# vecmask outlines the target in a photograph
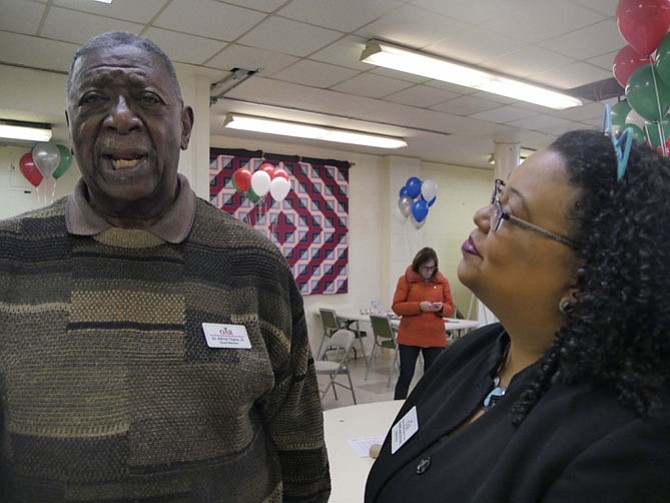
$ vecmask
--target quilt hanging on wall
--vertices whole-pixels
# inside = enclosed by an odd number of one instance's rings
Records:
[[[210,148],[210,200],[214,205],[250,225],[270,238],[281,250],[291,267],[299,289],[303,295],[348,293],[348,186],[350,163],[345,161],[305,158],[238,149]],[[277,201],[270,192],[260,196],[252,190],[246,191],[247,183],[234,183],[234,173],[238,170],[248,170],[252,175],[269,164],[280,170],[284,170],[288,176],[290,189],[283,199]]]

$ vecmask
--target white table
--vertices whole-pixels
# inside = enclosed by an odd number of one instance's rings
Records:
[[[359,503],[363,501],[366,480],[374,460],[370,458],[362,458],[357,455],[347,442],[347,439],[374,437],[384,437],[390,428],[395,417],[403,402],[402,400],[396,400],[363,404],[328,410],[324,412],[324,419],[325,439],[328,451],[332,484],[332,490],[329,503]]]
[[[448,332],[454,332],[460,337],[466,331],[479,327],[480,322],[476,320],[450,318],[444,317],[445,331]],[[347,310],[343,310],[336,312],[339,319],[355,322],[364,322],[369,321],[369,317],[371,313],[361,314],[363,313]],[[395,328],[400,324],[400,318],[394,315],[390,319]],[[389,313],[381,313],[382,316]]]

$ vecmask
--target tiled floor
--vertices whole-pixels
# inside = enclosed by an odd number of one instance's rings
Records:
[[[397,378],[397,368],[393,374],[390,385],[388,383],[389,372],[392,366],[394,355],[393,351],[385,349],[378,351],[371,365],[367,380],[365,380],[366,366],[365,361],[362,357],[358,340],[355,344],[357,351],[357,358],[354,358],[353,351],[350,355],[350,370],[358,404],[391,400],[393,399],[394,389]],[[336,401],[331,388],[322,399],[324,410],[353,405],[353,400],[350,391],[337,386],[338,399]],[[423,360],[419,359],[417,363],[415,375],[412,386],[416,384],[422,373]],[[366,354],[369,358],[372,347],[372,339],[369,335],[363,338]],[[328,376],[318,375],[319,389],[324,390],[329,381]],[[349,384],[345,375],[339,375],[336,380]]]

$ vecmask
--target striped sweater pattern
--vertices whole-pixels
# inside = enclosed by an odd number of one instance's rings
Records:
[[[285,260],[273,242],[201,199],[197,200],[195,223],[187,240],[171,245],[143,230],[112,228],[94,237],[71,236],[66,232],[63,198],[48,207],[0,223],[0,397],[1,401],[0,502],[98,502],[326,502],[330,485],[321,409],[301,298]],[[203,335],[202,323],[244,325],[252,349],[209,348]]]

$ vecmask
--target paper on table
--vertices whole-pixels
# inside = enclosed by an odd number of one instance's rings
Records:
[[[370,447],[375,444],[383,444],[385,437],[366,437],[368,438],[348,439],[347,440],[348,443],[358,456],[362,458],[370,457]]]

